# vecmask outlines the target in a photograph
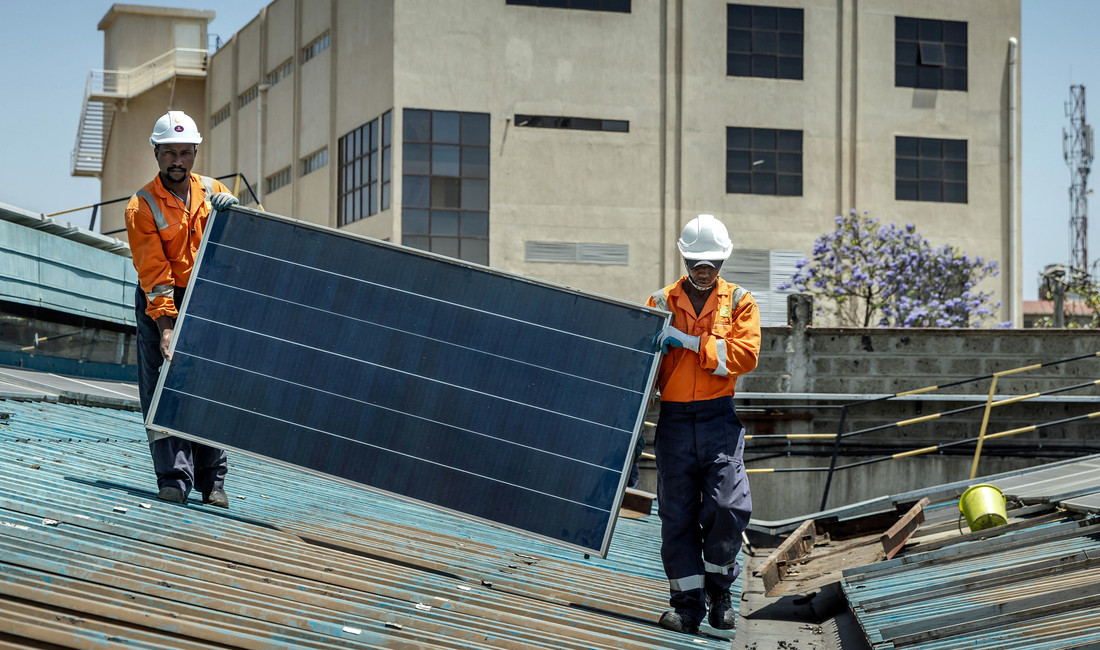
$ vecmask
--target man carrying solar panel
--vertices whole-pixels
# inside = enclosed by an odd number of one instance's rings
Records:
[[[238,202],[223,184],[211,178],[191,173],[202,138],[193,119],[181,111],[169,111],[156,122],[150,140],[160,170],[158,175],[131,198],[124,214],[133,261],[139,280],[136,296],[138,386],[143,416],[147,416],[163,360],[168,358],[175,321],[211,209],[224,209]],[[192,487],[199,488],[205,504],[228,508],[229,502],[223,488],[227,469],[227,456],[224,450],[177,437],[149,432],[149,444],[158,483],[157,499],[184,504]]]
[[[734,628],[736,616],[731,604],[730,588],[740,571],[737,559],[751,512],[751,494],[743,463],[744,431],[732,403],[736,380],[756,367],[761,341],[758,307],[749,292],[720,278],[719,270],[733,249],[726,227],[712,215],[701,214],[686,225],[677,244],[688,274],[651,296],[646,304],[671,311],[674,320],[657,337],[657,345],[664,353],[658,377],[661,405],[655,441],[658,476],[657,492],[662,530],[661,558],[670,584],[670,610],[663,613],[658,624],[672,630],[696,635],[709,606],[709,625],[722,630]]]

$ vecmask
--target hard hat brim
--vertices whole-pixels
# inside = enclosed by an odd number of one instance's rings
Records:
[[[196,139],[184,136],[179,136],[175,137],[169,136],[168,137],[156,138],[150,138],[151,145],[154,146],[161,144],[193,144],[197,145],[201,144],[202,140],[201,136]]]

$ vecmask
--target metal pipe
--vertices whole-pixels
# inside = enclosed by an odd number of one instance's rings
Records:
[[[1018,199],[1018,176],[1016,171],[1018,156],[1018,142],[1017,133],[1018,111],[1017,107],[1018,41],[1015,37],[1009,38],[1008,111],[1009,144],[1008,161],[1008,182],[1009,198],[1008,203],[1010,230],[1010,258],[1012,266],[1009,277],[1011,302],[1011,318],[1014,329],[1023,327],[1022,302],[1022,263],[1020,246],[1021,226],[1017,205]]]
[[[257,103],[257,171],[256,195],[258,207],[262,202],[263,194],[263,120],[264,104],[266,100],[266,92],[270,88],[270,84],[266,83],[261,83],[258,87],[259,95]]]

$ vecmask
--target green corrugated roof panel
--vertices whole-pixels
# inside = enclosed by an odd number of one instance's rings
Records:
[[[51,221],[37,220],[9,206],[0,205],[0,299],[120,324],[134,325],[133,303],[137,277],[130,258],[109,249],[91,245],[86,241],[66,235],[74,228],[60,229]],[[85,238],[94,243],[98,234],[84,231]]]

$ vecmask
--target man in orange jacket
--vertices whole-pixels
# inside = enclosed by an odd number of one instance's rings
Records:
[[[157,121],[150,139],[160,171],[158,175],[131,198],[124,214],[133,261],[139,280],[135,302],[138,336],[137,358],[139,394],[143,416],[148,415],[162,360],[170,360],[169,351],[176,318],[211,209],[225,209],[239,201],[217,180],[191,173],[202,138],[193,119],[180,111],[170,111]],[[198,487],[206,504],[228,508],[229,502],[223,488],[227,469],[227,457],[224,450],[177,437],[149,432],[151,454],[158,483],[158,499],[184,504],[192,487]]]
[[[710,214],[701,214],[686,225],[677,244],[687,266],[687,275],[652,295],[646,304],[671,311],[674,320],[658,335],[657,344],[664,353],[658,377],[661,405],[655,441],[658,476],[657,492],[662,531],[662,560],[670,585],[670,610],[660,616],[661,627],[696,635],[709,605],[709,624],[718,629],[732,629],[736,623],[729,590],[740,571],[737,558],[752,509],[748,479],[743,463],[744,431],[732,403],[737,377],[756,368],[761,339],[758,307],[747,291],[720,278],[719,270],[733,249],[725,226]]]

